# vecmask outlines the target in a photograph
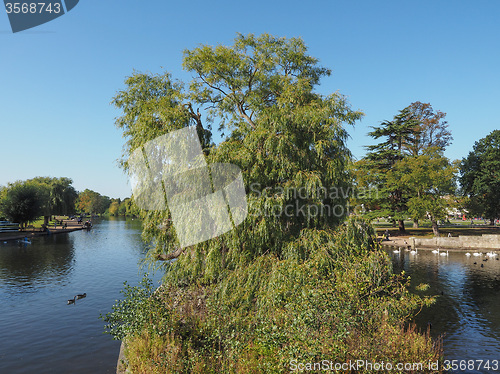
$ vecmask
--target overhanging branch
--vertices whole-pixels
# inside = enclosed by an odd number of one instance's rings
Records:
[[[158,254],[157,256],[157,260],[163,261],[167,261],[172,260],[177,258],[184,252],[184,248],[177,248],[176,250],[167,254]]]

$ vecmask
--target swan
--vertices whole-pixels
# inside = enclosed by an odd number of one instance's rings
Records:
[[[443,256],[448,256],[448,251],[444,252],[441,252],[440,255]]]
[[[415,250],[411,250],[410,253],[411,254],[415,254],[413,255],[418,254],[418,250],[416,247]]]
[[[498,255],[498,254],[493,252],[490,252],[486,253],[486,256],[490,257],[494,257]]]
[[[73,304],[74,304],[77,297],[78,296],[74,296],[74,297],[73,299],[69,299],[67,302],[68,305]]]
[[[79,294],[75,296],[77,300],[78,299],[81,299],[86,297],[88,295],[85,293],[81,294]]]
[[[439,248],[436,250],[432,250],[432,253],[437,254],[441,253],[440,252],[440,249]]]
[[[464,254],[466,255],[465,256],[469,257],[472,255],[468,252]]]
[[[478,257],[476,256],[482,256],[482,253],[478,252],[480,253],[477,252],[474,252],[473,255],[474,256]]]
[[[398,254],[400,253],[400,249],[398,248],[397,250],[393,250],[393,253]]]

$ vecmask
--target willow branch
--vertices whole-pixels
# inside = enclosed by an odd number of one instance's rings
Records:
[[[157,260],[163,261],[167,261],[172,260],[178,258],[183,252],[184,254],[184,248],[179,247],[174,251],[167,254],[158,254],[157,256]]]

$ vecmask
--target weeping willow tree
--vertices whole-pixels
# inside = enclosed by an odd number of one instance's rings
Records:
[[[351,157],[345,143],[348,135],[344,125],[351,125],[362,116],[361,112],[352,110],[344,97],[337,93],[325,96],[314,91],[323,77],[330,75],[330,70],[320,67],[317,60],[309,55],[302,39],[277,38],[267,35],[258,37],[238,35],[233,46],[202,46],[184,52],[184,68],[195,76],[188,89],[180,82],[174,81],[169,74],[154,76],[136,73],[126,81],[127,87],[114,98],[115,105],[125,114],[117,120],[118,127],[123,129],[127,142],[123,166],[127,168],[127,156],[136,149],[156,137],[195,124],[209,163],[223,162],[234,164],[241,168],[247,192],[248,216],[244,222],[229,233],[209,241],[180,250],[169,209],[144,212],[145,238],[155,243],[151,259],[177,259],[171,272],[187,281],[202,278],[209,282],[217,280],[225,271],[246,264],[264,253],[273,253],[279,258],[306,259],[309,251],[301,244],[303,235],[309,235],[333,228],[341,222],[348,213],[346,205],[349,189],[346,167]],[[211,126],[216,120],[227,137],[217,146],[211,144]]]
[[[237,35],[232,46],[201,46],[184,52],[183,66],[194,78],[188,85],[172,79],[169,74],[155,75],[136,73],[126,80],[126,89],[118,93],[112,102],[124,113],[116,122],[127,140],[121,165],[130,171],[129,156],[148,142],[172,131],[194,125],[208,164],[229,163],[240,167],[246,191],[248,214],[243,222],[222,235],[191,246],[182,247],[169,208],[142,211],[144,238],[152,244],[148,261],[163,264],[166,274],[163,286],[142,304],[155,311],[152,322],[138,331],[122,322],[131,316],[144,315],[128,304],[116,305],[114,314],[108,316],[109,328],[119,338],[129,335],[146,343],[151,359],[157,372],[282,372],[290,358],[312,359],[328,352],[343,360],[350,358],[347,352],[377,356],[380,340],[372,336],[399,337],[400,346],[405,349],[417,340],[426,354],[434,350],[428,340],[412,333],[406,342],[401,325],[416,307],[431,301],[407,294],[403,278],[392,275],[390,262],[373,241],[374,231],[367,223],[355,218],[346,221],[351,178],[347,169],[352,157],[346,146],[347,128],[362,117],[362,112],[353,110],[341,94],[322,95],[316,91],[321,79],[330,75],[331,71],[318,65],[318,59],[309,56],[303,40],[251,35]],[[211,130],[216,122],[225,139],[217,145],[213,144]],[[128,357],[145,357],[140,345],[131,342]],[[156,372],[138,362],[130,365],[140,372]],[[386,346],[384,351],[401,360],[392,347]]]

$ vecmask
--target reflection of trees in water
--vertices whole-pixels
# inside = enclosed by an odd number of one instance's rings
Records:
[[[68,275],[71,269],[74,256],[74,250],[73,241],[69,235],[61,234],[37,239],[33,244],[29,245],[20,243],[16,245],[10,245],[0,248],[0,278],[2,282],[8,285],[4,291],[17,294],[24,292],[29,292],[45,284],[57,282]]]
[[[410,291],[421,296],[431,296],[438,295],[436,303],[429,307],[423,308],[417,316],[413,320],[421,331],[426,331],[429,326],[431,326],[431,336],[437,337],[450,330],[451,326],[459,324],[460,319],[455,300],[450,297],[446,292],[447,288],[444,277],[440,275],[440,269],[438,264],[439,258],[434,256],[426,258],[420,257],[415,261],[410,261],[402,254],[392,259],[394,272],[399,273],[404,270],[407,276],[411,276]],[[425,292],[416,291],[415,287],[422,283],[430,284],[430,288]]]
[[[109,233],[109,236],[114,235],[114,240],[117,240],[116,244],[120,246],[120,241],[129,248],[131,248],[141,254],[147,251],[147,247],[141,237],[141,235],[137,235],[137,232],[142,232],[142,223],[140,219],[127,217],[118,217],[110,216],[104,220],[95,222],[101,223],[101,226],[96,229],[97,232],[102,229]],[[124,225],[120,223],[124,221]]]

